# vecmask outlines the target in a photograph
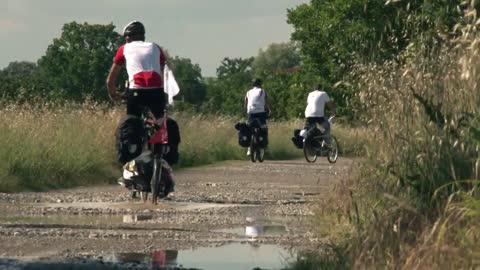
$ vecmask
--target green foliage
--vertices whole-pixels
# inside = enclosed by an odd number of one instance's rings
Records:
[[[38,74],[38,68],[35,63],[27,62],[11,62],[7,67],[0,71],[0,79],[1,83],[0,96],[2,100],[21,102],[27,101],[34,96],[41,95],[42,86],[43,84],[41,79]]]
[[[108,100],[105,81],[111,65],[113,57],[117,49],[123,43],[123,37],[114,31],[115,26],[113,24],[105,25],[91,25],[87,23],[81,24],[74,22],[63,25],[61,38],[56,38],[48,48],[45,55],[38,62],[39,71],[41,76],[48,84],[47,95],[54,99],[67,100],[82,101],[89,97],[93,97],[96,101],[104,101]]]
[[[220,66],[217,70],[217,79],[212,79],[207,81],[208,89],[207,88],[208,101],[204,106],[204,110],[211,113],[220,113],[228,115],[239,115],[243,113],[243,105],[244,97],[250,86],[253,78],[252,69],[252,65],[254,58],[246,58],[248,59],[236,58],[232,59],[228,58],[223,59]]]
[[[299,65],[301,61],[297,46],[292,42],[287,43],[274,43],[270,44],[266,50],[260,50],[258,54],[255,58],[252,66],[254,70],[255,76],[259,77],[263,77],[280,72],[284,72],[293,71],[295,67]]]
[[[203,103],[206,97],[206,86],[203,79],[200,66],[197,64],[193,64],[190,59],[185,58],[181,58],[177,56],[175,58],[171,58],[168,60],[168,64],[173,71],[177,82],[181,90],[179,94],[176,98],[181,99],[183,102],[194,105],[199,105]]]

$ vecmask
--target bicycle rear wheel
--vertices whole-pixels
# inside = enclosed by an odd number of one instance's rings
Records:
[[[159,192],[159,186],[161,179],[161,174],[162,162],[161,158],[157,157],[154,157],[153,162],[153,173],[151,181],[151,188],[152,196],[151,200],[152,204],[157,204],[158,200]]]
[[[264,156],[265,150],[262,148],[257,147],[256,152],[255,150],[256,154],[256,158],[258,162],[259,161],[261,164],[264,160]]]
[[[250,157],[251,161],[255,163],[257,159],[257,146],[256,135],[253,135],[251,139],[250,148]]]
[[[332,135],[331,138],[331,143],[328,150],[327,154],[327,158],[330,163],[334,163],[337,161],[338,157],[338,152],[339,152],[337,139]]]
[[[314,163],[317,159],[317,154],[315,150],[308,139],[303,142],[303,148],[305,159],[310,163]]]

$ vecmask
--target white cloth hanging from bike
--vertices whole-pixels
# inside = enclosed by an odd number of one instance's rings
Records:
[[[180,91],[180,89],[177,82],[176,81],[173,73],[168,66],[169,65],[165,65],[164,72],[164,92],[169,95],[168,96],[168,102],[171,106],[173,103],[173,97],[177,95]]]

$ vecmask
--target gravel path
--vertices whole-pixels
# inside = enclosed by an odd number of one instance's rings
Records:
[[[302,160],[286,161],[266,161],[260,164],[238,161],[226,162],[211,166],[176,171],[176,192],[155,206],[132,200],[128,191],[117,185],[34,193],[0,194],[0,266],[16,265],[20,262],[38,260],[43,258],[67,260],[71,258],[88,258],[101,259],[116,254],[133,252],[146,253],[156,250],[182,250],[201,247],[220,246],[232,243],[250,243],[253,239],[257,245],[274,245],[296,249],[313,248],[321,242],[312,232],[310,219],[317,202],[334,184],[350,174],[354,160],[340,158],[336,164],[329,164],[324,157],[311,165]],[[253,238],[245,235],[245,227],[253,225],[262,227],[258,237]]]

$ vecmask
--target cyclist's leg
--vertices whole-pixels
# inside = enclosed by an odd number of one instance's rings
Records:
[[[325,130],[324,139],[327,144],[330,144],[331,142],[330,125],[330,124],[326,118],[322,117],[319,119],[319,123]]]
[[[142,109],[141,98],[137,90],[127,90],[127,114],[129,115],[133,115],[139,117],[141,117]]]
[[[166,105],[166,95],[163,91],[163,89],[149,89],[145,91],[144,95],[145,103],[149,108],[156,119],[160,119],[164,116],[164,112]]]
[[[306,137],[311,136],[313,134],[316,127],[316,125],[318,122],[318,117],[308,117],[306,118],[305,127],[306,133]]]

